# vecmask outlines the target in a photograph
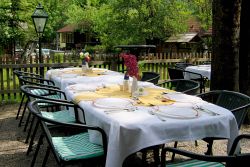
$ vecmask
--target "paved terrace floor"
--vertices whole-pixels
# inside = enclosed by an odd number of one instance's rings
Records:
[[[16,113],[18,108],[18,104],[9,104],[7,105],[0,105],[0,167],[25,167],[30,166],[31,161],[34,153],[34,151],[31,152],[29,156],[26,155],[26,151],[28,146],[25,142],[27,132],[23,132],[23,127],[18,127],[19,120],[15,120]],[[179,147],[186,149],[191,150],[202,153],[206,151],[206,143],[202,141],[198,141],[198,146],[195,146],[195,142],[183,142],[179,143]],[[215,141],[214,150],[214,154],[219,155],[226,155],[226,143],[225,139],[220,141]],[[133,157],[128,161],[126,167],[140,167],[140,155],[136,156],[138,157]],[[41,166],[45,151],[46,147],[45,148],[46,142],[44,144],[41,148],[35,166]],[[47,164],[48,167],[58,166],[57,165],[54,158],[52,154],[50,154]],[[242,151],[246,151],[250,152],[250,141],[244,141],[242,145]],[[250,125],[243,125],[240,133],[250,133]],[[148,161],[149,167],[153,165],[152,159],[152,155],[149,154]],[[173,143],[169,143],[168,145],[173,145]],[[91,164],[88,166],[92,167]]]

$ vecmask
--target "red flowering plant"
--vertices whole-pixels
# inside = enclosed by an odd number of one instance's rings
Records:
[[[124,59],[124,63],[127,68],[127,74],[131,77],[136,77],[138,80],[139,76],[139,70],[136,57],[135,55],[124,53],[120,54],[120,56]]]

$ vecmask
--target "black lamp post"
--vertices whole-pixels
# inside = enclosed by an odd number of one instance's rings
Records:
[[[43,34],[46,24],[48,17],[48,15],[40,3],[39,3],[31,17],[32,17],[33,22],[35,27],[36,32],[39,38],[39,56],[40,70],[40,74],[43,78],[44,74],[43,59],[41,47],[41,38]]]

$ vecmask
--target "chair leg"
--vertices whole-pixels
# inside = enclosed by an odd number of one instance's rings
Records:
[[[48,145],[46,152],[42,165],[42,167],[45,167],[50,153],[50,147]]]
[[[172,153],[171,162],[173,162],[175,157],[175,153]],[[175,141],[174,146],[174,148],[177,148],[178,142],[179,141]]]
[[[28,149],[26,153],[27,156],[30,152],[31,151],[32,151],[33,142],[37,131],[38,130],[39,122],[37,119],[36,125],[35,125],[33,133],[31,137]]]
[[[22,131],[26,132],[30,119],[31,115],[30,111],[27,118],[24,128],[24,130]],[[31,126],[32,126],[32,125],[31,124]]]
[[[207,141],[208,145],[207,143],[207,148],[208,148],[206,152],[205,151],[205,155],[213,155],[212,147],[213,143],[213,140],[211,140]]]
[[[26,137],[25,143],[28,143],[28,141],[30,137],[32,129],[32,126],[34,122],[35,116],[32,116],[32,118],[28,132],[27,136]]]
[[[153,154],[154,158],[155,166],[158,166],[160,164],[160,160],[159,155],[160,145],[159,147],[157,146],[158,147],[153,149]]]
[[[19,106],[18,111],[16,117],[16,121],[18,118],[20,113],[23,103],[25,96],[25,94],[23,94],[22,97],[21,102]]]
[[[198,144],[198,141],[196,139],[195,141],[195,145],[197,148]]]
[[[25,105],[23,109],[22,116],[21,114],[21,119],[20,119],[18,127],[22,127],[21,126],[24,116],[28,103],[28,99],[25,103]]]
[[[146,150],[142,150],[142,166],[146,166],[147,164],[147,159],[146,161],[147,157],[147,151]]]
[[[35,167],[34,166],[39,150],[41,145],[43,141],[44,136],[45,135],[41,134],[38,142],[37,147],[35,152],[31,163],[31,167]]]

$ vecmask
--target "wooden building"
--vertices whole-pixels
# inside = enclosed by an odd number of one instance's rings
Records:
[[[97,38],[95,34],[87,31],[83,32],[81,32],[79,26],[77,25],[69,24],[62,28],[57,31],[57,32],[59,35],[59,48],[69,50],[75,48],[79,49],[84,48],[84,47],[86,44],[91,45],[96,45],[100,43],[98,38]]]

